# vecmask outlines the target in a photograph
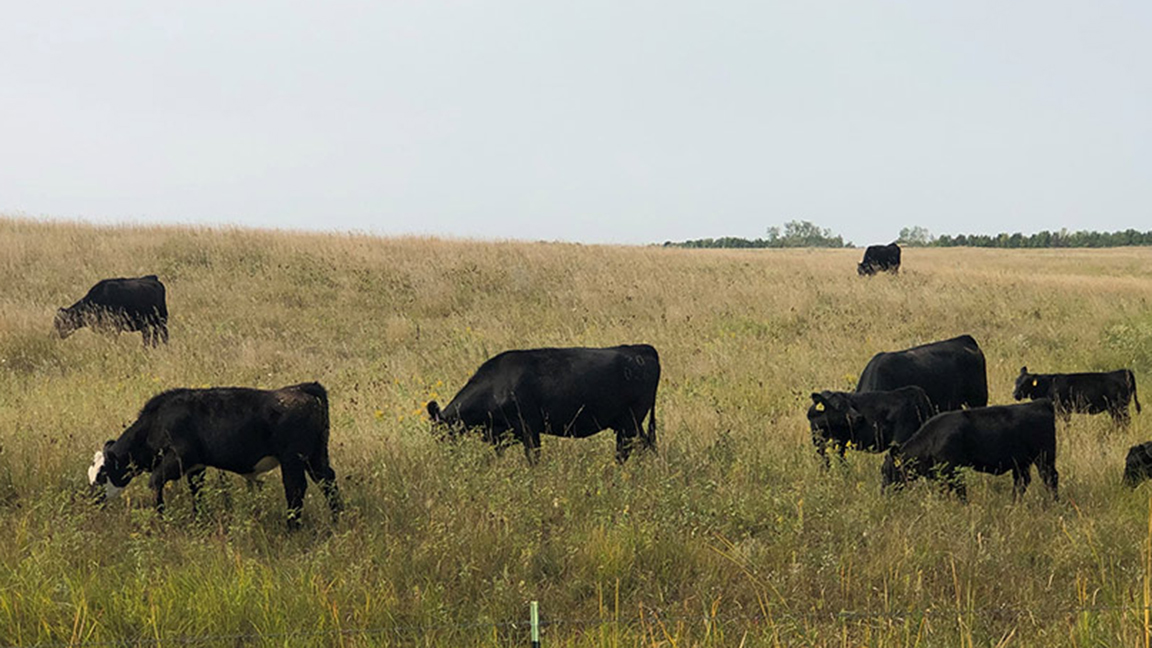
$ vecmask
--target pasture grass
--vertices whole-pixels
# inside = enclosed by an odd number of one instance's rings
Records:
[[[1152,382],[1152,250],[907,249],[901,275],[857,278],[855,250],[702,250],[449,240],[170,227],[108,227],[0,218],[0,644],[47,645],[125,640],[170,645],[198,636],[205,645],[527,645],[527,602],[540,600],[546,646],[1148,646],[1152,597],[1152,486],[1129,491],[1119,481],[1127,448],[1152,436],[1147,412],[1126,429],[1113,429],[1106,417],[1078,416],[1058,426],[1062,499],[1051,503],[1038,479],[1021,502],[1013,505],[1010,478],[970,474],[967,506],[924,483],[888,496],[879,490],[880,456],[854,453],[826,472],[815,456],[804,417],[811,390],[849,389],[872,354],[970,332],[985,350],[992,402],[1007,403],[1021,364],[1040,372],[1134,368],[1141,388]],[[103,511],[85,499],[85,471],[95,450],[125,429],[148,398],[170,387],[232,385],[271,388],[308,380],[320,380],[330,390],[333,462],[349,511],[333,524],[316,487],[309,488],[302,532],[287,534],[278,471],[252,494],[236,476],[209,477],[204,515],[194,519],[186,485],[169,485],[169,514],[157,518],[143,478]],[[484,359],[505,349],[651,342],[661,354],[663,372],[657,404],[659,451],[615,465],[611,433],[579,441],[544,437],[540,464],[530,468],[516,447],[499,454],[476,439],[445,445],[432,438],[422,408],[429,399],[449,400]],[[104,335],[82,330],[64,342],[50,336],[54,309],[74,303],[98,278],[158,274],[168,287],[171,344],[144,350],[138,334]]]

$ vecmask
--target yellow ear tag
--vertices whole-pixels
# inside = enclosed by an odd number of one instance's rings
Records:
[[[816,403],[815,406],[815,410],[819,412],[824,411],[825,408],[823,403]]]
[[[1034,387],[1038,386],[1038,379],[1034,379],[1032,382],[1032,386]]]

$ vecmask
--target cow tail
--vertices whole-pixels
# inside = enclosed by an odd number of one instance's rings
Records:
[[[654,402],[649,413],[648,429],[645,441],[649,449],[655,450],[656,446],[656,423],[655,404]]]
[[[1142,411],[1141,406],[1138,400],[1136,383],[1134,373],[1130,371],[1128,373],[1131,386],[1132,390],[1133,401],[1134,401],[1137,413],[1139,413]]]

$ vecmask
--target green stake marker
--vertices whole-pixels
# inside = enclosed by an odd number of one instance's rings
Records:
[[[538,602],[534,600],[530,602],[531,644],[533,648],[540,648],[539,625]]]

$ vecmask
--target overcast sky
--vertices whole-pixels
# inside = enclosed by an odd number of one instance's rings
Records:
[[[769,225],[808,219],[860,244],[891,241],[902,226],[923,225],[935,233],[1152,228],[1152,3],[1142,0],[949,2],[852,0],[779,2],[571,1],[173,2],[83,1],[10,3],[0,21],[0,213],[107,221],[211,223],[480,237],[638,243],[722,235],[761,236]]]

